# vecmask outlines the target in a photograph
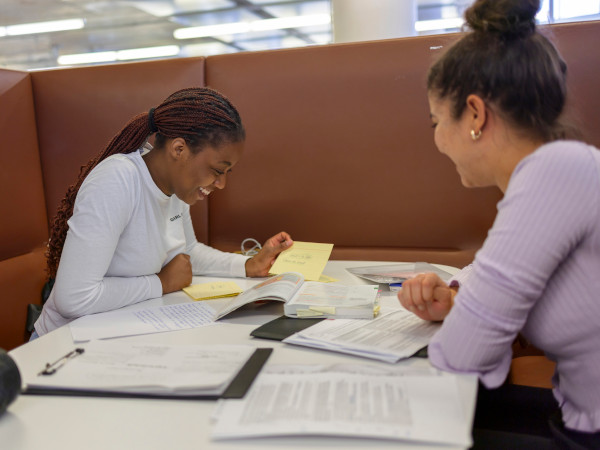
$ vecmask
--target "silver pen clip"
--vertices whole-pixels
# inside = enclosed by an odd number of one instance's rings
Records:
[[[75,357],[85,352],[83,348],[76,348],[56,361],[52,363],[47,363],[45,367],[42,371],[37,374],[39,375],[51,375],[55,373],[59,369],[66,364],[66,362]]]

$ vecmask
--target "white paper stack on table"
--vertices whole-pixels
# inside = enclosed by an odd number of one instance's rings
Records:
[[[33,380],[26,380],[26,389],[59,390],[121,394],[146,394],[152,396],[172,396],[177,397],[200,396],[217,396],[222,394],[256,349],[252,346],[240,345],[177,345],[142,343],[133,343],[118,341],[91,341],[86,347],[73,354],[60,360],[55,370],[43,370]]]
[[[401,287],[403,282],[420,274],[425,273],[436,273],[442,280],[447,281],[453,276],[451,274],[431,264],[424,262],[418,262],[414,263],[400,263],[370,266],[353,267],[345,269],[350,273],[357,276],[377,283],[389,285],[390,290],[397,292]]]
[[[431,338],[439,328],[440,324],[423,320],[403,309],[397,309],[382,315],[370,321],[345,319],[324,320],[283,340],[286,343],[339,352],[394,363],[401,359],[410,357],[428,344]]]
[[[461,390],[457,376],[432,369],[389,366],[389,369],[367,364],[326,368],[311,366],[269,366],[259,375],[244,399],[219,401],[214,416],[216,420],[211,437],[216,440],[253,438],[275,436],[297,436],[316,435],[389,439],[467,448],[471,445],[471,428],[476,392],[476,377],[466,377],[467,389]]]

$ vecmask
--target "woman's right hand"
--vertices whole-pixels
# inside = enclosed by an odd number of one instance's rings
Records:
[[[175,256],[170,262],[165,265],[157,275],[161,282],[164,295],[165,294],[176,291],[188,286],[192,283],[192,267],[189,255],[181,253]]]
[[[446,317],[453,305],[456,291],[448,286],[437,274],[434,273],[418,274],[416,277],[403,282],[402,287],[398,294],[398,298],[403,307],[409,310],[422,319],[432,321],[441,321]]]

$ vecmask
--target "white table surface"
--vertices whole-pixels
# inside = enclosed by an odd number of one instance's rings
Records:
[[[215,442],[210,440],[210,417],[215,405],[215,401],[146,399],[130,399],[20,395],[0,419],[0,449],[11,450],[77,449],[82,450],[107,449],[236,449],[263,449],[392,448],[440,448],[412,443],[369,439],[313,437],[266,438]],[[272,302],[258,307],[243,308],[230,314],[218,324],[187,330],[121,338],[147,342],[244,344],[275,349],[266,364],[333,364],[338,363],[387,364],[352,356],[284,344],[276,341],[253,338],[249,333],[258,326],[281,315],[284,307],[279,302]],[[47,362],[55,361],[75,347],[67,325],[9,352],[17,363],[24,381],[36,375]],[[340,284],[367,284],[367,282],[348,273],[344,268],[372,265],[392,264],[389,262],[329,261],[323,273],[339,280]],[[460,378],[459,386],[468,421],[472,422],[477,385],[471,377]],[[182,291],[130,306],[135,308],[192,301]],[[427,359],[411,358],[397,364],[428,365]],[[447,266],[437,266],[454,274],[458,269]],[[398,301],[391,295],[383,299],[388,302]],[[202,281],[202,277],[194,277],[194,284]],[[242,286],[245,280],[237,280]]]

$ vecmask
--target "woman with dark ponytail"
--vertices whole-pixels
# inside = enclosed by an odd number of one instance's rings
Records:
[[[284,231],[268,240],[258,254],[251,258],[236,254],[221,252],[197,242],[190,217],[189,206],[207,197],[213,190],[225,188],[227,175],[242,155],[245,133],[238,111],[223,95],[209,88],[190,88],[175,92],[158,106],[133,118],[109,143],[105,150],[83,167],[77,181],[68,190],[53,221],[47,255],[49,276],[56,281],[35,327],[35,336],[44,334],[80,316],[115,309],[181,289],[192,282],[192,274],[231,276],[266,276],[277,255],[292,244],[290,236]],[[145,143],[155,133],[154,148]]]
[[[495,430],[497,440],[506,432],[509,439],[481,445],[475,432],[475,441],[482,448],[528,448],[559,444],[568,448],[600,448],[600,277],[600,152],[592,146],[566,138],[568,128],[562,124],[566,95],[566,65],[551,42],[536,30],[535,18],[540,0],[477,0],[464,14],[470,30],[441,56],[428,73],[428,93],[436,147],[453,161],[465,187],[497,186],[505,195],[499,203],[496,220],[472,265],[462,270],[448,285],[432,273],[407,281],[398,296],[402,305],[425,320],[444,320],[441,328],[428,347],[432,364],[447,371],[477,374],[481,383],[474,430]],[[557,363],[552,390],[504,384],[511,364],[511,345],[519,333]]]

